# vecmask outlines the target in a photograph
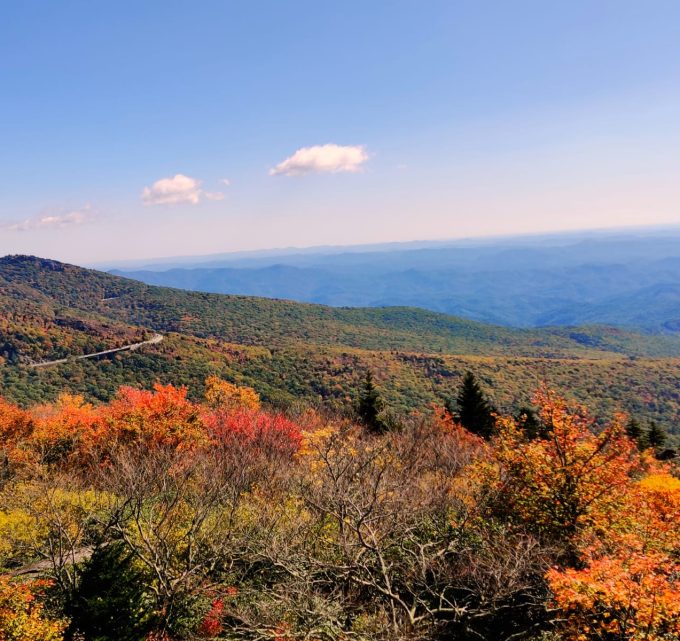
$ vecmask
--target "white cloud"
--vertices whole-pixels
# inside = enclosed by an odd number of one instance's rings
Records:
[[[155,182],[149,187],[144,187],[141,196],[143,203],[148,206],[161,205],[198,204],[204,199],[216,201],[224,199],[224,194],[220,192],[205,192],[201,187],[202,181],[182,174],[177,174],[172,177],[163,178]]]
[[[91,205],[88,204],[79,209],[59,212],[50,214],[44,214],[23,220],[23,221],[8,224],[3,227],[10,231],[27,231],[53,229],[61,229],[73,227],[89,222],[93,217],[95,213]]]
[[[198,204],[201,196],[200,181],[182,174],[177,174],[173,177],[165,178],[158,180],[150,187],[145,187],[142,192],[142,201],[147,205]]]
[[[286,159],[270,170],[270,175],[281,175],[292,176],[318,173],[357,172],[370,157],[363,146],[342,146],[334,144],[325,144],[298,149],[293,155]]]
[[[227,178],[224,178],[219,181],[226,186],[230,186],[231,185],[231,181]]]
[[[149,187],[144,187],[144,191],[142,191],[142,200],[145,205],[178,205],[181,203],[190,203],[197,206],[201,199],[201,181],[182,174],[177,174],[171,178],[162,178]]]

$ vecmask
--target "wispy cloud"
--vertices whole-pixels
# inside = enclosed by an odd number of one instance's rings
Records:
[[[22,221],[14,222],[4,225],[4,229],[11,231],[22,232],[38,230],[63,229],[78,226],[88,222],[96,215],[91,205],[87,204],[79,209],[63,211],[47,214],[42,214]]]
[[[150,186],[144,188],[141,195],[143,203],[148,206],[190,204],[197,205],[204,199],[215,201],[224,199],[224,194],[220,192],[206,192],[201,187],[203,181],[181,174],[176,174],[175,176],[159,179]]]
[[[292,155],[270,170],[270,175],[279,175],[294,176],[312,173],[325,173],[356,172],[360,170],[362,165],[368,160],[369,156],[364,146],[344,146],[333,144],[320,145],[300,148]]]

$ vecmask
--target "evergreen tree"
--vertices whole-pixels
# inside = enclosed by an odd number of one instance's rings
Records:
[[[515,421],[521,428],[529,440],[533,440],[539,438],[544,438],[547,436],[548,430],[536,413],[532,408],[525,406],[521,406],[518,410],[515,416]]]
[[[457,398],[457,411],[454,416],[458,422],[469,431],[486,439],[491,437],[495,429],[495,421],[492,407],[486,398],[473,373],[469,371],[464,376]]]
[[[638,449],[643,450],[646,444],[646,436],[639,421],[635,418],[631,417],[626,426],[626,433],[629,438],[636,443]]]
[[[380,434],[387,431],[388,426],[382,415],[384,408],[384,402],[379,393],[373,381],[373,376],[370,370],[367,371],[357,410],[361,422],[372,432]]]
[[[95,641],[138,641],[144,638],[151,629],[154,622],[150,598],[145,592],[148,579],[130,552],[126,551],[122,543],[116,542],[96,549],[89,560],[84,565],[78,590],[68,612],[71,617],[70,633],[76,638],[83,637]]]
[[[654,421],[650,421],[649,428],[647,434],[647,442],[650,447],[657,449],[661,448],[666,443],[667,437],[665,430]]]

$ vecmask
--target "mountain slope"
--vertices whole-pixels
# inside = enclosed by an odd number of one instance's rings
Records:
[[[647,336],[607,327],[591,327],[575,332],[559,328],[526,330],[495,326],[414,308],[338,308],[251,297],[218,295],[157,287],[104,273],[31,257],[17,256],[0,259],[0,276],[9,286],[29,287],[33,298],[42,297],[64,307],[80,310],[118,321],[159,331],[169,331],[249,345],[282,346],[301,342],[319,345],[341,345],[363,349],[397,349],[455,354],[500,354],[548,357],[581,355],[597,357],[600,352],[613,352],[631,355],[680,355],[680,338]]]
[[[150,386],[154,381],[188,385],[193,396],[201,394],[204,377],[213,374],[256,387],[268,402],[288,406],[302,400],[338,409],[346,408],[356,393],[366,368],[373,370],[388,402],[396,411],[426,410],[430,404],[452,396],[464,371],[471,368],[478,373],[502,410],[527,402],[540,380],[545,380],[576,400],[586,402],[604,416],[622,408],[673,427],[680,411],[678,382],[680,345],[676,336],[648,336],[604,327],[521,330],[492,326],[416,309],[340,309],[273,300],[207,294],[155,287],[103,273],[32,257],[14,256],[0,260],[0,394],[26,403],[54,397],[67,389],[97,399],[110,398],[120,384]],[[74,356],[149,339],[155,331],[166,335],[162,343],[89,361],[73,361],[36,371],[29,362]]]

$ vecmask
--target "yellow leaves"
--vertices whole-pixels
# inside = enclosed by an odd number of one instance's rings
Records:
[[[37,523],[30,513],[19,507],[5,511],[0,511],[0,565],[6,565],[14,558],[23,554],[28,554],[33,548],[36,541],[42,540],[46,537],[47,531],[45,527]]]
[[[17,483],[6,487],[0,497],[0,565],[13,561],[26,561],[32,558],[46,554],[47,540],[61,541],[61,545],[77,546],[81,544],[92,519],[104,506],[105,496],[97,493],[93,489],[77,490],[48,485],[38,481]]]
[[[302,431],[302,440],[300,449],[298,452],[298,456],[303,456],[308,455],[316,443],[325,442],[334,432],[333,428],[326,426],[328,427],[321,428],[311,431]]]
[[[680,501],[680,479],[674,477],[669,474],[658,473],[643,478],[639,483],[640,487],[647,492],[666,496],[671,500]]]
[[[206,386],[205,399],[208,405],[214,409],[239,409],[243,408],[253,410],[259,410],[261,405],[259,396],[254,389],[246,386],[238,386],[223,380],[215,376],[211,376],[206,379]]]
[[[300,447],[295,457],[302,459],[313,469],[318,469],[322,464],[320,458],[322,453],[333,447],[333,441],[338,435],[338,429],[331,425],[327,425],[308,431],[303,431]],[[347,452],[353,455],[353,447],[351,442],[346,442]]]
[[[629,517],[634,525],[636,533],[641,545],[671,554],[680,553],[680,479],[674,477],[667,473],[660,473],[647,476],[640,480],[630,498]]]

